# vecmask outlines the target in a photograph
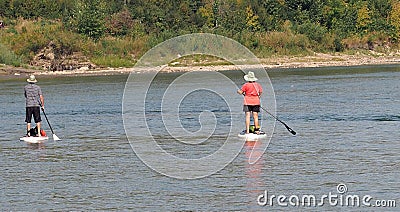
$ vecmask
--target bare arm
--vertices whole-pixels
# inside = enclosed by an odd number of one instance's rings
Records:
[[[244,93],[240,88],[237,92],[238,94],[243,95]]]
[[[40,95],[40,100],[42,108],[44,108],[44,99],[43,95]]]

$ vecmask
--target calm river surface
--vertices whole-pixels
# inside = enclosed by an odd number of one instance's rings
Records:
[[[210,176],[194,180],[175,179],[162,175],[148,167],[135,155],[125,134],[122,116],[122,98],[127,75],[116,76],[37,78],[45,96],[47,114],[56,134],[62,141],[50,140],[40,145],[32,145],[19,141],[19,137],[25,133],[23,87],[26,83],[24,79],[14,79],[0,80],[0,94],[1,122],[0,151],[1,177],[0,210],[7,211],[44,210],[108,210],[159,211],[186,210],[215,211],[227,210],[252,211],[275,210],[377,210],[377,207],[361,207],[332,206],[326,198],[322,207],[279,206],[276,198],[266,206],[259,206],[257,198],[267,190],[269,197],[282,195],[288,197],[296,195],[301,199],[303,195],[314,195],[319,203],[322,196],[330,193],[338,195],[338,184],[347,185],[347,191],[342,195],[372,196],[371,205],[376,204],[375,200],[396,200],[396,208],[379,208],[385,211],[398,209],[400,205],[400,66],[374,66],[370,67],[276,70],[268,72],[275,90],[278,116],[299,133],[293,137],[277,122],[271,142],[263,156],[256,164],[250,165],[247,160],[251,152],[262,155],[262,150],[256,152],[258,143],[246,142],[239,155],[224,169]],[[207,99],[201,110],[211,110],[219,120],[218,126],[228,124],[222,115],[225,111],[220,97]],[[220,146],[216,140],[215,145],[202,145],[198,148],[188,147],[175,152],[177,154],[188,151],[200,157]],[[180,74],[162,74],[153,89],[160,89]],[[158,139],[167,148],[172,139],[164,129],[156,132]],[[238,84],[243,83],[242,72],[223,72]],[[182,123],[190,130],[197,127],[200,122],[183,119]],[[190,108],[196,105],[199,98],[188,98],[181,102]],[[148,110],[146,116],[157,117],[158,110]],[[43,122],[47,133],[51,134],[48,124]],[[154,117],[151,122],[153,126],[159,123]],[[232,90],[232,98],[238,98],[236,92]],[[174,151],[173,145],[169,151]]]

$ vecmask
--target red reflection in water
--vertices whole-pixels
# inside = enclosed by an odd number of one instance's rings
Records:
[[[30,149],[35,150],[40,150],[45,149],[45,144],[43,143],[27,143],[27,147]]]
[[[246,141],[244,146],[246,159],[245,164],[245,169],[246,173],[247,181],[246,189],[249,193],[250,202],[255,204],[256,199],[259,194],[264,191],[265,184],[263,180],[263,171],[264,161],[262,156],[264,152],[261,143],[261,139],[256,141]],[[253,162],[259,159],[256,163]]]

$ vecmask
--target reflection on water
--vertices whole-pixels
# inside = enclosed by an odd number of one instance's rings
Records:
[[[246,142],[239,156],[224,169],[209,177],[196,180],[180,180],[168,178],[150,169],[137,158],[126,138],[121,115],[121,103],[126,75],[70,78],[38,78],[46,99],[46,113],[57,135],[64,140],[56,142],[52,140],[38,145],[30,145],[18,140],[25,131],[23,86],[27,83],[23,80],[0,80],[0,103],[2,119],[0,128],[4,136],[0,136],[0,148],[1,186],[0,199],[1,209],[9,211],[42,210],[123,210],[166,211],[185,210],[218,211],[225,210],[246,211],[283,210],[287,208],[264,208],[257,205],[257,196],[266,190],[272,194],[323,194],[334,192],[338,183],[345,183],[351,194],[370,195],[377,199],[398,199],[400,160],[399,125],[400,71],[398,66],[380,66],[376,67],[288,70],[271,71],[270,76],[276,92],[278,116],[299,133],[296,137],[291,136],[284,127],[278,124],[268,149],[256,164],[248,162],[263,153],[260,147],[266,141]],[[219,133],[205,145],[191,149],[189,145],[175,149],[171,143],[176,142],[165,130],[156,131],[158,141],[172,153],[185,155],[189,158],[202,156],[207,152],[213,152],[220,146]],[[198,99],[201,93],[195,93],[185,100],[182,112],[187,113],[182,119],[189,132],[198,129],[198,113],[191,113],[191,99]],[[222,125],[226,124],[224,105],[216,98],[209,98],[214,101],[209,104],[222,106],[216,113]],[[228,75],[239,84],[243,82],[242,73],[231,71]],[[153,124],[158,124],[159,110],[148,110],[149,118],[153,118]],[[165,74],[160,82],[160,88],[176,76]],[[356,212],[366,208],[345,208]],[[242,116],[240,105],[238,110],[232,112]],[[243,122],[235,123],[242,129]],[[144,142],[146,138],[140,139],[136,142]],[[232,90],[232,99],[237,97]],[[150,156],[157,157],[154,153],[149,152]],[[272,120],[267,115],[262,118]],[[244,142],[239,138],[234,142]],[[304,208],[288,208],[298,210]]]
[[[35,150],[44,150],[45,148],[45,143],[27,143],[27,147],[30,149]]]
[[[243,161],[245,165],[246,179],[247,179],[246,188],[247,192],[249,192],[248,196],[250,197],[249,200],[250,206],[254,203],[260,193],[262,193],[264,188],[265,188],[263,167],[264,165],[264,159],[262,156],[264,150],[261,144],[262,140],[256,141],[246,141],[244,147],[245,161]],[[255,163],[253,162],[258,161]]]

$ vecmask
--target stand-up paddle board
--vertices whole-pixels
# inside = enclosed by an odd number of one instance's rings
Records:
[[[20,141],[24,141],[28,143],[41,143],[49,139],[48,138],[47,136],[36,137],[32,136],[30,137],[22,137],[21,136]]]
[[[246,130],[244,130],[238,134],[238,137],[243,138],[245,138],[247,142],[248,141],[259,140],[257,139],[265,138],[267,136],[266,133],[260,130],[259,133],[256,133],[255,131],[255,127],[254,125],[250,125],[249,130],[250,133],[246,134]]]
[[[253,133],[246,134],[245,131],[243,131],[237,135],[239,136],[237,137],[244,138],[248,141],[257,140],[263,138],[265,138],[267,135],[265,133],[261,134],[257,134]]]
[[[255,141],[259,139],[267,137],[267,134],[264,134],[266,133],[260,130],[257,134],[255,131],[255,129],[254,125],[250,125],[249,132],[251,133],[246,134],[246,130],[244,130],[238,134],[239,138],[245,138],[247,142],[248,141]]]

